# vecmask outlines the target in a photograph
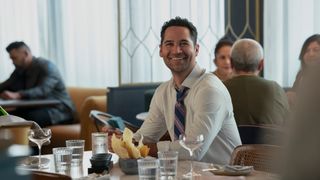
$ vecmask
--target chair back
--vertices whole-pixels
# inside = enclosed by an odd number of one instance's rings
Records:
[[[141,127],[142,121],[136,119],[136,115],[142,112],[147,111],[146,107],[149,107],[150,95],[150,90],[156,89],[159,85],[159,83],[148,83],[146,84],[136,84],[124,85],[117,87],[109,87],[109,92],[107,95],[107,110],[106,112],[113,115],[118,116],[136,126]],[[148,98],[145,97],[148,96]]]
[[[84,102],[88,97],[93,96],[98,96],[107,95],[105,94],[109,91],[107,89],[99,88],[95,88],[77,87],[68,87],[67,90],[74,105],[76,110],[76,112],[74,121],[75,123],[79,123],[80,121],[80,114],[77,113],[81,113],[81,109]]]
[[[260,125],[239,125],[238,128],[242,144],[266,144],[281,145],[282,143],[282,139],[284,138],[285,134],[284,130],[283,129],[272,126]]]
[[[42,171],[32,171],[32,175],[31,173],[32,180],[71,180],[71,177],[70,177],[66,175],[55,173],[46,172]]]
[[[253,144],[249,145],[241,145],[236,147],[233,152],[231,157],[230,164],[232,165],[253,166],[255,170],[263,171],[273,173],[278,173],[280,168],[276,166],[280,163],[276,163],[277,158],[280,154],[281,150],[280,146],[263,144]]]

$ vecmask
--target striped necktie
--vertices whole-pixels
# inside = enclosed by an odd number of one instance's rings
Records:
[[[184,134],[185,128],[186,109],[186,108],[184,104],[184,98],[186,97],[187,93],[187,92],[189,88],[185,87],[183,87],[179,90],[176,89],[177,93],[176,96],[175,113],[175,117],[174,128],[175,138],[176,140],[180,138],[179,137],[180,134]]]

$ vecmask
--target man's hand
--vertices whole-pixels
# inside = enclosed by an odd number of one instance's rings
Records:
[[[114,128],[105,126],[100,130],[103,132],[105,132],[109,134],[107,135],[112,135],[114,133],[117,135],[122,135],[122,133],[118,128]]]
[[[0,94],[0,96],[2,99],[11,100],[21,99],[21,94],[18,92],[4,91],[4,92]]]
[[[117,136],[115,137],[122,138],[122,132],[118,129],[113,128],[109,127],[105,127],[107,126],[104,127],[101,129],[103,133],[104,132],[108,133],[108,148],[110,152],[114,152],[111,145],[112,144],[112,140],[111,139],[113,134],[114,134]]]
[[[157,145],[158,144],[152,143],[151,143],[144,144],[150,148],[149,155],[150,156],[154,157],[158,157],[157,152],[158,152]]]

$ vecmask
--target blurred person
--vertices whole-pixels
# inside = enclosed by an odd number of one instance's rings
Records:
[[[62,103],[53,107],[22,108],[18,108],[13,111],[10,111],[9,114],[15,115],[23,118],[27,120],[31,120],[37,122],[42,127],[54,124],[58,124],[72,122],[73,118],[74,107],[68,94],[60,74],[56,66],[51,62],[40,57],[34,57],[31,52],[30,48],[24,42],[20,41],[21,42],[13,42],[8,45],[6,49],[10,56],[15,67],[15,69],[8,79],[1,83],[0,84],[0,98],[8,100],[31,99],[33,100],[42,99],[58,100]]]
[[[157,151],[164,151],[171,150],[179,152],[179,159],[190,159],[189,153],[180,145],[178,140],[179,134],[184,134],[191,137],[201,134],[204,136],[204,143],[199,149],[195,150],[194,157],[196,160],[220,164],[228,164],[233,150],[237,146],[241,144],[239,133],[234,119],[232,105],[229,93],[221,81],[216,76],[211,73],[207,73],[197,64],[196,60],[199,50],[199,45],[197,42],[197,31],[193,24],[186,19],[177,17],[164,23],[161,30],[160,55],[172,74],[172,79],[160,85],[156,90],[152,99],[148,115],[141,127],[134,135],[135,140],[139,140],[142,135],[144,141],[150,148],[150,156],[156,156]],[[168,131],[172,141],[158,141]],[[178,103],[184,105],[184,108],[179,106],[181,109],[176,108]],[[112,133],[112,129],[105,128],[105,131]],[[176,112],[177,111],[183,109],[184,113],[182,111]],[[182,91],[185,95],[180,95]],[[181,102],[181,97],[185,98]],[[111,142],[111,137],[108,141]]]
[[[304,179],[313,180],[320,179],[320,173],[319,169],[320,163],[320,141],[317,139],[320,135],[320,123],[319,119],[320,115],[320,84],[315,82],[319,81],[320,69],[320,63],[316,63],[303,70],[303,80],[295,88],[296,98],[295,107],[292,111],[290,121],[291,121],[288,134],[287,145],[283,154],[284,156],[282,165],[283,169],[282,180],[297,180]],[[320,62],[320,56],[318,56],[314,62]]]
[[[314,34],[306,39],[304,43],[300,52],[299,59],[301,64],[300,69],[296,77],[296,79],[291,89],[287,91],[287,94],[290,106],[293,107],[295,103],[296,96],[296,92],[297,88],[303,79],[304,74],[307,68],[311,66],[315,63],[320,61],[320,34]]]
[[[230,40],[225,38],[221,38],[223,39],[220,39],[218,43],[217,43],[214,51],[215,57],[213,61],[216,66],[216,70],[212,73],[215,74],[220,80],[224,81],[232,78],[233,74],[231,63],[231,48],[233,44],[234,43]]]
[[[289,107],[286,95],[284,91],[276,82],[267,80],[259,76],[260,71],[263,69],[263,50],[261,45],[257,41],[250,39],[242,39],[235,42],[231,51],[231,61],[234,72],[234,77],[224,82],[231,96],[234,112],[235,119],[238,125],[283,125],[287,117]]]
[[[12,136],[11,132],[7,129],[0,128],[0,165],[1,165],[0,169],[1,179],[20,180],[30,180],[31,176],[27,173],[22,173],[20,169],[17,168],[17,164],[21,161],[21,157],[30,155],[29,150],[27,146],[21,146],[17,148],[17,145],[13,144],[12,141]],[[0,123],[1,121],[2,120],[0,116]]]

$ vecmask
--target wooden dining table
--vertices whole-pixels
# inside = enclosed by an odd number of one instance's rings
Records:
[[[199,162],[194,162],[194,169],[196,172],[201,174],[201,177],[195,179],[206,180],[206,179],[225,180],[259,180],[263,179],[270,180],[276,180],[280,178],[277,175],[265,172],[253,170],[248,176],[228,176],[214,175],[213,173],[206,171],[202,171],[203,169],[207,169],[213,166],[209,163]],[[83,163],[79,166],[72,166],[70,172],[66,174],[73,179],[87,179],[96,178],[102,175],[92,174],[88,174],[88,170],[91,166],[90,159],[92,155],[92,151],[84,151]],[[111,180],[134,180],[140,177],[137,175],[127,175],[122,172],[118,164],[118,157],[116,154],[112,154],[112,160],[114,164],[109,174],[103,175]],[[177,169],[178,179],[183,179],[182,175],[186,173],[190,170],[190,161],[178,161],[178,171]],[[54,161],[53,154],[41,156],[47,158],[50,160],[48,167],[40,170],[36,169],[28,169],[34,171],[43,171],[48,172],[55,173]]]

